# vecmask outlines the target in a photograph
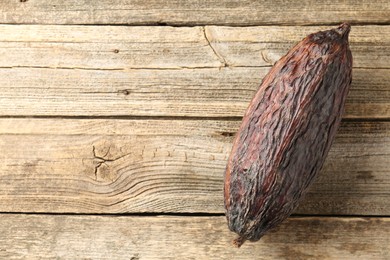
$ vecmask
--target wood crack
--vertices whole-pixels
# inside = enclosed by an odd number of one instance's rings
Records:
[[[212,37],[208,36],[209,33],[206,31],[208,31],[206,26],[202,26],[204,27],[201,27],[203,32],[204,37],[209,46],[214,54],[215,54],[217,58],[221,63],[221,67],[228,67],[230,66],[227,62],[225,58],[219,53],[217,51],[212,45],[209,39]]]
[[[112,146],[109,146],[107,152],[102,156],[98,156],[96,153],[96,147],[94,146],[92,146],[93,157],[94,161],[94,176],[96,181],[98,178],[99,168],[104,164],[108,166],[107,163],[108,162],[114,162],[129,155],[131,153],[124,154],[114,158],[113,159],[107,158],[108,153],[109,154],[111,147]]]
[[[272,66],[275,64],[271,61],[273,60],[270,60],[264,50],[262,51],[261,52],[261,56],[264,61],[265,62],[269,64],[271,66]]]

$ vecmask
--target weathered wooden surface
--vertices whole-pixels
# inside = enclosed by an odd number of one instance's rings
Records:
[[[229,232],[224,217],[139,217],[133,216],[123,217],[101,216],[12,215],[0,215],[0,258],[5,259],[123,259],[129,260],[164,259],[365,259],[389,259],[390,255],[390,220],[386,218],[328,218],[324,217],[290,218],[278,228],[264,236],[258,243],[247,242],[242,248],[238,249],[232,246],[231,241],[235,235]]]
[[[1,93],[0,112],[2,116],[38,115],[45,116],[60,115],[73,116],[127,116],[131,115],[154,116],[196,116],[209,117],[225,116],[241,117],[249,101],[269,68],[260,66],[269,66],[305,35],[325,27],[256,27],[240,28],[211,26],[207,27],[180,28],[166,27],[58,26],[26,26],[2,25],[0,29],[0,89]],[[390,52],[386,46],[390,44],[390,26],[355,26],[352,32],[351,38],[354,60],[353,83],[347,105],[345,118],[390,118]]]
[[[12,119],[2,118],[0,122],[0,150],[6,152],[0,154],[0,212],[68,212],[77,213],[166,212],[186,212],[223,213],[222,189],[223,185],[223,174],[234,133],[238,129],[239,121],[206,120],[170,120],[68,119]],[[303,203],[296,213],[307,214],[352,214],[383,215],[390,214],[390,174],[389,170],[390,146],[390,122],[348,122],[343,123],[322,173]]]
[[[390,213],[390,102],[390,6],[387,0],[361,1],[276,1],[260,0],[162,1],[103,0],[99,1],[16,0],[0,2],[0,156],[0,211],[20,214],[0,214],[0,259],[7,259],[276,259],[390,259],[390,228]],[[229,244],[234,235],[228,231],[225,218],[221,216],[118,216],[118,213],[140,214],[144,212],[165,213],[223,213],[222,189],[223,173],[232,140],[248,103],[270,66],[308,33],[330,27],[343,21],[353,22],[350,40],[354,58],[353,81],[342,126],[321,174],[296,213],[307,215],[329,215],[334,217],[319,217],[291,218],[275,231],[267,235],[258,243],[248,243],[238,250]],[[382,216],[377,218],[340,218],[335,215]],[[40,215],[21,214],[24,212],[49,213]],[[96,215],[60,215],[63,213]],[[106,213],[115,215],[96,216]]]
[[[364,1],[360,0],[334,1],[327,0],[319,2],[314,0],[294,1],[246,0],[242,1],[222,0],[201,1],[193,0],[168,1],[164,0],[135,1],[129,0],[114,1],[110,0],[86,1],[69,0],[65,1],[51,0],[17,0],[13,1],[0,1],[1,12],[0,17],[0,23],[79,24],[130,24],[134,25],[145,24],[159,24],[163,23],[179,25],[209,24],[228,25],[297,24],[322,24],[339,23],[344,20],[356,23],[377,24],[390,23],[389,13],[390,9],[388,1],[384,0]]]
[[[0,67],[40,67],[63,68],[98,69],[114,69],[155,68],[161,69],[172,68],[199,68],[233,66],[270,66],[306,35],[324,29],[329,29],[330,26],[278,26],[234,27],[212,26],[198,27],[171,27],[157,26],[149,27],[141,26],[137,27],[117,26],[70,26],[48,25],[0,25]],[[365,68],[389,68],[390,49],[386,47],[390,44],[390,26],[353,26],[350,36],[350,43],[354,58],[354,67]]]
[[[205,29],[208,39],[215,50],[228,66],[268,66],[274,63],[294,45],[307,35],[320,30],[328,30],[330,26],[315,27],[311,26],[300,27],[296,26],[290,27],[275,26],[261,27],[234,27],[212,26],[206,26]],[[390,51],[387,47],[390,41],[390,26],[352,26],[351,33],[349,39],[353,56],[353,66],[360,68],[389,68],[389,63]]]
[[[0,69],[0,115],[5,116],[112,116],[184,116],[207,117],[241,117],[253,95],[259,86],[264,75],[268,72],[269,68],[248,68],[224,68],[168,70],[151,69],[145,70],[113,71],[16,68],[11,69]],[[353,69],[353,82],[346,106],[345,118],[390,118],[390,70],[360,69]]]

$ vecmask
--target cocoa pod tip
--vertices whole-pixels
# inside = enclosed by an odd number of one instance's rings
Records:
[[[233,240],[233,245],[238,248],[239,248],[243,245],[246,240],[246,239],[245,237],[241,237],[241,236]]]

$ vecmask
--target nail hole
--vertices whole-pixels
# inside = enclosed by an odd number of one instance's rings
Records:
[[[118,93],[128,96],[127,95],[131,94],[130,93],[130,91],[125,89],[126,90],[119,90]]]
[[[220,133],[222,136],[229,137],[234,136],[234,133],[230,132],[222,132]]]
[[[119,53],[119,49],[114,49],[113,53],[114,52],[115,53]]]

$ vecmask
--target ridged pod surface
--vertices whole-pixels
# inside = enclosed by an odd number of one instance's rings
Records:
[[[345,23],[337,28],[312,34],[306,37],[277,62],[263,80],[261,85],[248,107],[236,136],[226,169],[224,187],[224,200],[229,229],[240,235],[234,242],[237,247],[247,240],[257,241],[269,230],[287,218],[298,205],[299,201],[322,167],[340,123],[352,76],[352,57],[348,41],[350,25]]]

